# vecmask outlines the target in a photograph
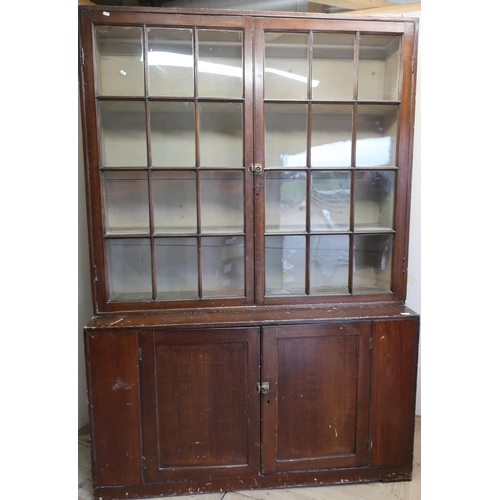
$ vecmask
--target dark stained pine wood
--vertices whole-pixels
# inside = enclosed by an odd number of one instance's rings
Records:
[[[369,339],[371,331],[370,322],[321,325],[263,327],[263,379],[271,383],[271,393],[263,398],[262,410],[263,426],[263,474],[281,471],[328,469],[368,464],[368,451],[367,447],[369,406]]]
[[[372,448],[371,464],[376,466],[381,465],[411,465],[413,455],[413,440],[415,416],[415,399],[418,353],[419,324],[417,319],[397,322],[383,321],[373,323],[372,388],[372,426],[371,430]]]
[[[80,31],[81,93],[89,239],[95,317],[85,326],[85,341],[95,499],[110,499],[202,493],[246,489],[411,479],[419,325],[419,316],[405,306],[415,86],[415,64],[418,23],[408,19],[379,19],[310,13],[243,12],[212,10],[83,6],[79,7]],[[385,293],[336,296],[264,297],[265,177],[251,174],[248,169],[251,163],[264,163],[264,31],[309,33],[308,88],[307,103],[307,193],[310,198],[310,164],[312,87],[311,33],[345,31],[356,35],[354,68],[359,66],[359,32],[402,35],[400,98],[396,101],[357,101],[358,80],[355,75],[353,101],[339,101],[353,106],[353,161],[354,163],[357,103],[395,105],[400,109],[399,119],[394,220],[393,291]],[[108,303],[106,297],[106,259],[101,206],[99,101],[144,101],[148,118],[150,101],[192,101],[195,109],[195,136],[198,218],[196,235],[201,249],[199,102],[241,102],[243,106],[243,165],[235,165],[233,171],[244,169],[245,215],[245,297],[164,302]],[[146,27],[181,27],[194,29],[194,58],[198,59],[197,29],[241,30],[243,37],[243,98],[226,99],[198,97],[198,76],[195,72],[193,98],[148,96],[147,64],[144,68],[145,97],[97,96],[92,50],[93,27],[98,24]],[[154,284],[154,232],[150,181],[149,177],[150,233]],[[151,130],[146,129],[148,168],[137,169],[151,173]],[[310,262],[310,223],[305,229],[307,265]],[[270,394],[258,394],[257,383],[270,382]],[[147,36],[143,30],[144,49],[147,53]],[[306,288],[309,292],[309,273],[306,269]],[[352,276],[353,260],[351,243],[350,267]],[[199,264],[199,285],[201,291],[201,260]],[[353,214],[349,234],[352,239]]]
[[[259,379],[259,328],[244,329],[183,331],[183,332],[163,330],[143,333],[141,339],[143,382],[141,388],[143,410],[146,481],[187,480],[197,480],[207,476],[208,470],[210,477],[245,476],[258,474],[259,464],[259,400],[256,390],[256,385]]]
[[[103,333],[87,332],[85,339],[88,385],[94,485],[99,486],[112,486],[117,485],[142,484],[142,464],[140,407],[139,392],[138,345],[137,334],[134,330],[125,332],[107,332]]]

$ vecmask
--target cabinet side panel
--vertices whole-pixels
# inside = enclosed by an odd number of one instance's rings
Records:
[[[374,322],[373,331],[372,384],[372,419],[371,430],[372,442],[371,465],[403,465],[412,463],[415,414],[415,403],[419,328],[417,319],[407,321],[390,321]]]
[[[141,460],[140,419],[138,372],[137,339],[135,332],[97,333],[87,332],[86,337],[90,413],[92,436],[92,448],[94,475],[94,481],[97,486],[140,484],[142,479]]]

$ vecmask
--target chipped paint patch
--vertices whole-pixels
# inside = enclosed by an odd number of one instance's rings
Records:
[[[132,384],[124,382],[120,377],[117,377],[117,378],[112,388],[114,391],[123,390],[129,390],[134,387],[135,384],[132,383]]]

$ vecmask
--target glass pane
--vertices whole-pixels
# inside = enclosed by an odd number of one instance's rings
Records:
[[[142,38],[142,29],[138,27],[98,26],[95,29],[96,64],[98,95],[129,96],[144,96],[144,76]]]
[[[313,38],[312,89],[312,95],[314,100],[353,100],[354,76],[354,35],[338,34],[314,33]]]
[[[168,238],[168,239],[155,239],[155,255],[157,286],[157,296],[158,300],[174,300],[198,298],[198,287],[197,238]]]
[[[351,167],[352,143],[352,106],[348,105],[334,105],[314,104],[312,108],[311,149],[311,167]]]
[[[237,31],[198,30],[199,59],[198,66],[198,96],[225,97],[242,98],[243,92],[242,33]]]
[[[202,238],[202,283],[203,297],[215,297],[244,296],[245,276],[244,262],[245,262],[244,238],[235,236],[233,237],[212,237]]]
[[[353,283],[353,293],[359,293],[382,292],[391,290],[391,271],[392,249],[392,235],[359,235],[354,237],[354,260]]]
[[[396,146],[398,114],[398,107],[394,105],[385,106],[383,105],[359,105],[357,115],[356,165],[356,167],[396,166]]]
[[[101,133],[101,162],[103,166],[112,167],[147,167],[146,121],[144,103],[138,102],[99,102]]]
[[[265,157],[266,167],[305,167],[307,158],[306,154],[307,144],[307,105],[303,104],[265,104]]]
[[[340,236],[324,236],[311,236],[310,247],[310,292],[312,295],[317,294],[343,294],[348,293],[349,253],[349,236],[345,235]]]
[[[393,226],[394,191],[395,173],[385,171],[365,171],[355,173],[354,186],[354,229],[360,231],[391,230]]]
[[[152,164],[155,167],[195,167],[195,161],[194,105],[190,102],[151,102],[150,107]]]
[[[160,28],[148,28],[148,57],[149,89],[150,95],[161,96],[194,96],[194,62],[192,45],[193,41],[192,30],[186,29]]]
[[[307,99],[308,65],[308,35],[303,33],[265,33],[265,80],[264,84],[265,92],[265,98],[270,99]]]
[[[176,171],[174,172],[153,172],[152,177],[153,203],[155,234],[161,234],[184,233],[197,233],[196,186],[196,176],[195,172],[184,172]]]
[[[399,80],[400,44],[401,36],[371,35],[361,35],[360,40],[358,98],[360,100],[398,100],[399,92],[398,88]]]
[[[239,103],[208,103],[199,103],[200,136],[200,166],[225,167],[236,167],[243,166],[243,142],[242,119],[242,105]]]
[[[201,194],[201,229],[203,233],[228,233],[243,232],[244,226],[244,204],[243,181],[243,172],[205,171],[200,172]]]
[[[265,185],[266,201],[265,211],[266,227],[266,232],[288,232],[305,231],[306,227],[306,172],[267,172]]]
[[[305,246],[306,238],[303,236],[267,236],[265,239],[265,295],[301,295],[305,294]]]
[[[103,172],[102,177],[104,220],[105,230],[106,234],[149,234],[149,211],[147,172]]]
[[[106,241],[107,273],[108,289],[107,294],[110,301],[143,301],[152,299],[151,270],[151,254],[150,241],[147,239],[112,239]]]
[[[326,231],[345,231],[349,230],[350,224],[350,172],[313,172],[311,175],[311,231],[317,232]]]

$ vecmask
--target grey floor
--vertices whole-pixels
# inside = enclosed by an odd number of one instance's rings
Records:
[[[361,484],[293,488],[265,490],[253,490],[231,491],[209,494],[174,497],[179,500],[309,500],[421,500],[421,466],[420,462],[421,452],[421,418],[416,416],[413,478],[410,482],[387,483],[377,482]],[[79,433],[79,443],[78,500],[93,500],[90,466],[90,445],[88,433]],[[158,498],[149,500],[158,500]]]

